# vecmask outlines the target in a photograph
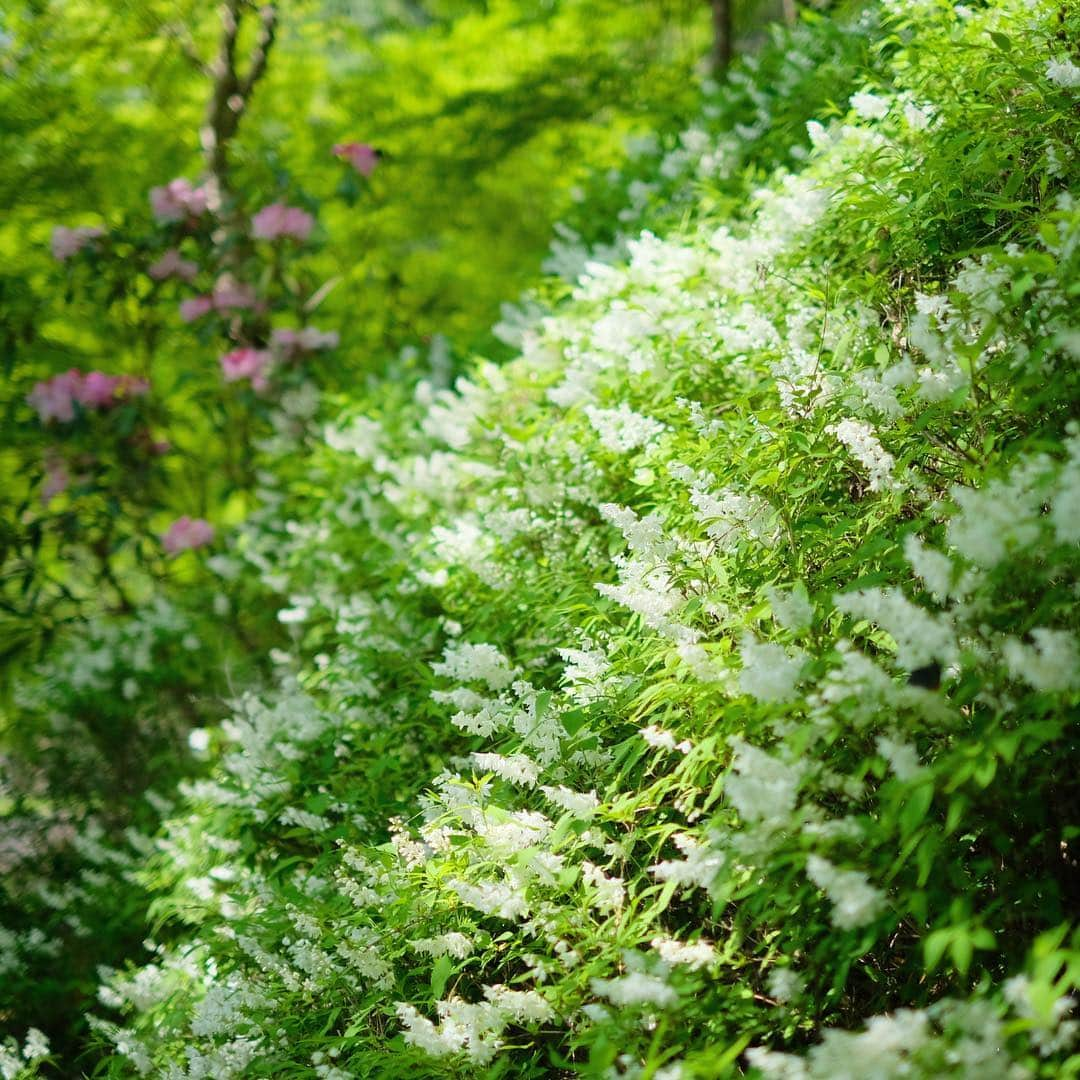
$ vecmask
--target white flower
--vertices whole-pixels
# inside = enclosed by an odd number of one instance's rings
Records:
[[[1070,89],[1080,88],[1080,67],[1073,63],[1067,58],[1050,60],[1046,66],[1046,77],[1053,83],[1063,88]]]
[[[451,642],[444,648],[443,661],[432,665],[432,671],[437,675],[467,681],[485,682],[490,689],[497,691],[509,686],[519,673],[519,669],[512,668],[506,658],[492,645],[461,642]]]
[[[875,120],[885,118],[890,108],[890,103],[889,99],[877,96],[868,92],[860,92],[853,95],[850,100],[850,106],[862,119]]]
[[[596,583],[595,588],[599,593],[615,601],[641,617],[646,625],[677,640],[692,640],[699,635],[670,618],[686,599],[672,583],[667,570],[637,559],[627,559],[619,562],[620,584]]]
[[[675,939],[657,937],[650,942],[651,946],[667,964],[681,964],[693,970],[698,970],[711,964],[716,960],[716,953],[711,943],[703,940],[692,942],[682,942]]]
[[[726,550],[733,549],[740,540],[749,540],[771,547],[776,542],[777,528],[774,512],[768,502],[758,494],[744,494],[731,489],[723,489],[714,493],[708,491],[702,483],[698,482],[691,489],[690,500],[696,511],[695,519],[707,525],[706,534]]]
[[[291,608],[280,609],[277,614],[277,618],[279,622],[286,625],[299,624],[304,622],[310,617],[310,607],[300,604]]]
[[[660,422],[636,412],[624,404],[613,410],[587,406],[585,410],[591,424],[600,437],[601,444],[607,449],[615,453],[624,454],[652,443],[666,430],[665,425]]]
[[[23,1048],[23,1056],[26,1061],[33,1061],[48,1056],[51,1051],[48,1038],[39,1029],[32,1027],[28,1029]]]
[[[649,872],[661,881],[674,881],[684,887],[710,888],[725,861],[725,856],[723,852],[715,850],[689,834],[681,833],[672,838],[674,843],[684,855],[684,859],[663,861],[650,867]]]
[[[724,782],[725,795],[746,822],[772,823],[785,819],[795,809],[798,788],[805,769],[800,763],[788,764],[739,738],[734,738],[729,741],[734,753],[730,770]]]
[[[600,801],[595,791],[585,792],[578,792],[561,785],[556,787],[544,786],[540,789],[549,800],[557,806],[569,812],[580,820],[589,821],[594,815],[599,806]]]
[[[205,728],[192,728],[188,734],[188,744],[193,753],[198,754],[202,754],[206,752],[209,747],[210,741],[210,732]]]
[[[642,558],[661,561],[669,557],[675,548],[675,543],[665,536],[659,516],[653,513],[641,519],[633,510],[609,503],[599,506],[601,517],[621,530],[632,553]]]
[[[869,472],[869,487],[871,491],[896,490],[902,489],[904,485],[893,477],[895,458],[883,448],[875,436],[873,427],[867,423],[851,419],[846,419],[827,428],[829,432],[835,434],[838,440],[846,446],[852,454]]]
[[[504,1014],[520,1024],[529,1024],[555,1021],[556,1016],[550,1004],[535,990],[518,991],[509,989],[501,984],[484,987],[484,997]]]
[[[896,642],[898,664],[911,672],[935,661],[943,664],[951,660],[957,652],[956,631],[945,615],[936,616],[912,603],[897,589],[884,590],[873,588],[834,596],[834,602],[838,610],[876,623],[888,631]]]
[[[590,983],[593,993],[606,998],[614,1005],[624,1007],[652,1005],[662,1008],[670,1008],[677,1004],[678,998],[677,992],[660,977],[640,972],[634,972],[625,976],[608,980],[593,978]]]
[[[814,615],[814,606],[810,601],[804,586],[800,585],[794,590],[783,590],[773,587],[766,588],[766,592],[775,620],[784,628],[796,633],[811,626]]]
[[[1058,542],[1064,544],[1075,544],[1080,542],[1080,439],[1074,436],[1066,441],[1066,446],[1069,452],[1069,458],[1059,475],[1050,514]]]
[[[373,461],[379,453],[383,434],[382,426],[375,421],[361,416],[355,418],[348,427],[344,428],[328,425],[324,430],[324,439],[331,448],[343,453],[353,453],[363,461]]]
[[[857,871],[839,869],[826,859],[816,855],[810,855],[807,861],[807,872],[809,879],[824,892],[833,905],[831,916],[834,925],[841,929],[853,929],[867,924],[877,917],[884,905],[885,895],[869,883],[865,875]]]
[[[913,102],[907,102],[903,109],[903,115],[908,125],[912,130],[921,131],[926,129],[930,124],[933,118],[933,111],[929,106],[918,105]]]
[[[1030,633],[1032,644],[1028,645],[1014,638],[1006,639],[1003,648],[1004,660],[1012,675],[1023,680],[1036,689],[1044,691],[1064,691],[1080,686],[1080,650],[1073,634],[1067,631],[1044,628],[1034,628]]]
[[[586,704],[599,698],[604,692],[604,678],[610,667],[610,663],[605,653],[599,650],[566,648],[558,650],[560,656],[566,663],[563,674],[564,681],[572,688],[571,695],[577,704]]]
[[[898,779],[905,782],[914,779],[922,773],[922,766],[916,749],[912,744],[883,735],[877,738],[875,743],[877,751],[889,764]]]
[[[807,657],[801,650],[788,648],[775,643],[760,643],[748,634],[741,640],[739,652],[743,664],[738,681],[741,691],[763,702],[782,702],[790,700],[795,696],[795,689]]]
[[[506,756],[493,753],[483,753],[477,752],[472,754],[472,759],[481,770],[492,773],[509,782],[529,787],[535,785],[540,773],[539,767],[525,755],[517,754]]]
[[[496,585],[500,583],[498,574],[493,568],[493,555],[496,544],[495,539],[474,521],[463,517],[449,526],[437,525],[431,531],[436,557],[447,564],[467,567],[488,584]]]
[[[527,917],[529,912],[529,905],[522,892],[514,884],[495,882],[482,882],[476,885],[457,879],[452,879],[447,882],[448,887],[456,893],[463,902],[485,914],[492,915],[511,921]]]
[[[783,1005],[793,1000],[801,994],[806,981],[791,967],[776,967],[770,971],[766,985],[769,996]]]
[[[462,933],[456,932],[450,932],[433,938],[415,939],[410,944],[414,951],[436,957],[448,955],[458,959],[463,959],[471,954],[474,948],[472,941]]]
[[[933,597],[937,600],[942,601],[948,598],[952,589],[952,582],[954,570],[952,562],[947,556],[926,546],[916,534],[912,533],[905,538],[904,553],[906,559],[917,576],[922,579]]]
[[[1003,995],[1018,1015],[1033,1022],[1030,1038],[1041,1055],[1048,1056],[1070,1048],[1075,1042],[1080,1029],[1080,1023],[1075,1019],[1065,1019],[1077,1004],[1072,996],[1061,996],[1048,1000],[1042,993],[1036,992],[1030,980],[1025,975],[1017,975],[1007,980],[1002,986]]]
[[[672,733],[661,729],[656,725],[650,725],[638,730],[641,737],[652,747],[669,751],[678,751],[684,754],[689,753],[693,745],[687,739],[677,743]]]
[[[599,910],[610,911],[616,911],[621,908],[625,899],[625,887],[622,879],[614,876],[607,876],[601,869],[590,862],[585,860],[582,865],[583,879],[596,890],[590,903]]]

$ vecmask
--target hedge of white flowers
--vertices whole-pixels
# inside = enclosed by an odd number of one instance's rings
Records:
[[[1080,564],[1080,156],[1080,13],[1067,4],[1010,0],[963,8],[940,0],[891,0],[848,21],[811,16],[706,95],[702,115],[677,139],[640,139],[622,173],[597,183],[553,246],[550,277],[497,328],[518,354],[505,364],[477,360],[456,385],[377,386],[327,429],[302,490],[265,478],[263,507],[212,565],[223,578],[257,577],[276,599],[295,646],[274,656],[278,683],[240,690],[227,721],[192,735],[211,770],[179,791],[162,834],[136,852],[97,853],[101,874],[155,891],[154,963],[103,975],[93,1029],[115,1048],[109,1075],[169,1078],[467,1076],[890,1078],[1070,1076],[1080,1073],[1072,995],[1080,983],[1077,569]]]

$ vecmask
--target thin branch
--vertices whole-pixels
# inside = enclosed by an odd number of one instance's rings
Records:
[[[160,31],[165,37],[176,43],[184,57],[203,75],[209,77],[213,74],[211,68],[203,59],[199,53],[189,29],[186,24],[179,20],[161,25]]]
[[[245,107],[255,85],[265,72],[269,53],[275,40],[277,25],[277,13],[274,5],[266,5],[259,11],[260,27],[257,39],[250,58],[248,75],[241,81],[240,94]]]
[[[226,0],[221,9],[222,31],[217,56],[209,67],[214,83],[207,109],[206,120],[200,135],[210,177],[211,188],[219,213],[231,199],[228,150],[257,83],[265,72],[277,29],[277,11],[275,5],[267,4],[259,10],[260,27],[247,64],[247,73],[242,77],[238,69],[236,54],[239,31],[246,10],[243,0]]]

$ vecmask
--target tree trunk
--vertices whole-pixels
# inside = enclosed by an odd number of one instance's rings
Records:
[[[730,65],[732,57],[732,17],[731,0],[710,0],[712,13],[713,37],[713,44],[711,60],[713,73],[718,76],[723,75]]]

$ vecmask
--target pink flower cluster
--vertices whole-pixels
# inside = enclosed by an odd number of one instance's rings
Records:
[[[304,210],[278,203],[274,203],[260,210],[252,219],[252,235],[259,239],[273,240],[283,237],[290,237],[302,241],[308,237],[314,226],[314,218]]]
[[[299,353],[335,348],[339,343],[339,334],[334,331],[322,331],[314,327],[306,327],[299,330],[288,328],[279,328],[272,331],[271,342],[277,352],[287,357],[292,357]]]
[[[54,257],[59,261],[64,261],[75,255],[92,242],[104,235],[105,230],[97,226],[84,226],[73,228],[58,226],[53,229],[51,240],[51,250]]]
[[[225,382],[234,382],[243,379],[250,379],[252,386],[257,390],[263,390],[268,386],[267,370],[272,362],[272,355],[269,351],[246,347],[241,347],[222,356],[220,361]]]
[[[183,301],[180,306],[180,316],[183,321],[190,323],[214,310],[221,311],[257,308],[259,305],[254,287],[248,284],[237,282],[229,275],[223,275],[215,284],[212,295],[196,297]]]
[[[152,188],[150,192],[150,201],[154,217],[160,222],[173,222],[199,217],[207,211],[209,198],[207,189],[201,186],[195,188],[187,179],[177,178],[162,186]]]
[[[366,177],[370,176],[380,162],[381,154],[377,149],[368,144],[354,141],[335,145],[333,149],[334,155],[350,164],[360,174]]]
[[[27,398],[27,402],[36,410],[43,424],[55,419],[65,423],[74,420],[76,402],[85,409],[107,409],[128,398],[145,395],[149,389],[149,383],[145,380],[126,375],[112,376],[96,371],[84,373],[75,368],[37,383]]]
[[[184,259],[176,248],[170,248],[147,269],[150,277],[156,280],[163,280],[174,276],[189,282],[195,277],[198,271],[198,265],[193,261]]]
[[[204,546],[212,541],[214,536],[214,527],[203,519],[194,519],[185,515],[176,520],[162,536],[162,546],[168,554],[174,556],[184,551]]]

